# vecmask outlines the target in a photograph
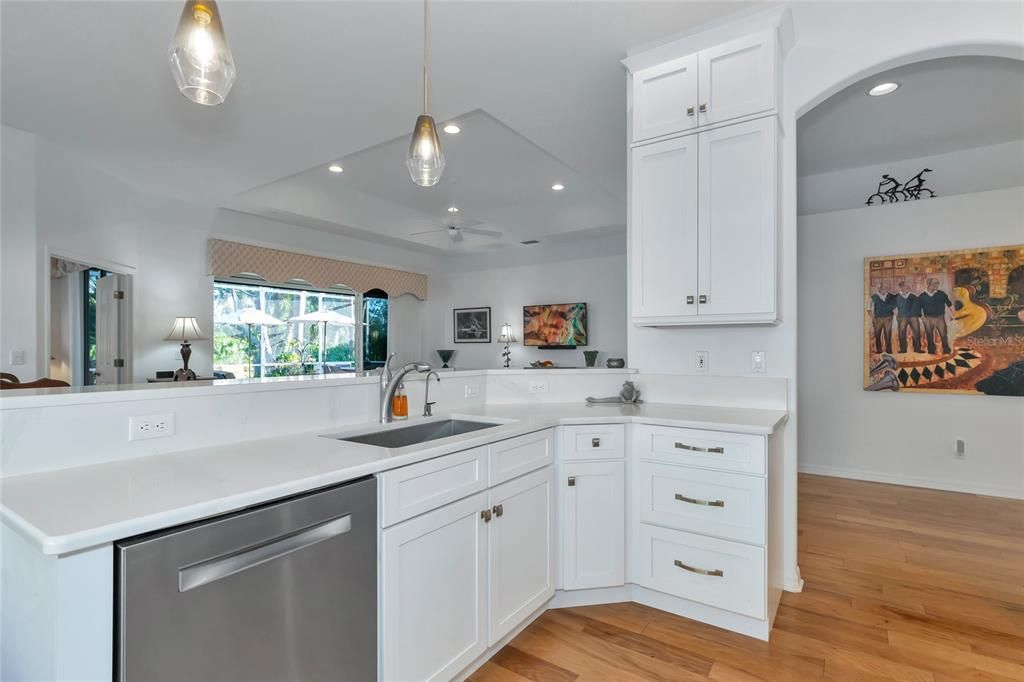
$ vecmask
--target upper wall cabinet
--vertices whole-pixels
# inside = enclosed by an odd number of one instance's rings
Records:
[[[777,323],[778,135],[777,105],[779,86],[776,66],[781,56],[778,27],[747,32],[694,36],[625,60],[631,72],[631,132],[628,201],[629,286],[632,323],[645,326],[670,326]]]
[[[633,141],[639,141],[668,135],[696,127],[697,123],[698,75],[698,56],[694,54],[644,70],[634,75],[633,82]]]
[[[632,142],[636,143],[770,111],[776,107],[776,41],[774,31],[764,31],[639,70],[632,75]]]

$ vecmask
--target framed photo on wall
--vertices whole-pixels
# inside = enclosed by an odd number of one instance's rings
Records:
[[[454,322],[454,330],[453,339],[455,343],[491,343],[491,307],[477,307],[475,308],[461,308],[453,310]]]

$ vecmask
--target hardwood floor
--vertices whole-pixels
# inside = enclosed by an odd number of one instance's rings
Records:
[[[469,679],[478,682],[609,680],[625,682],[641,680],[891,680],[921,682],[1024,680],[1024,501],[1018,501],[806,475],[800,477],[799,509],[800,565],[806,584],[802,594],[784,594],[769,644],[629,603],[547,611]]]

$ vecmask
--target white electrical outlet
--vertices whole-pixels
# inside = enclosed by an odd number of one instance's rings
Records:
[[[709,351],[696,351],[695,360],[695,371],[699,373],[705,373],[709,371]]]
[[[475,384],[465,384],[465,397],[468,398],[475,397],[479,396],[480,392],[479,385]]]
[[[129,418],[129,440],[138,440],[160,438],[171,436],[175,433],[174,413],[166,413]]]
[[[10,365],[25,365],[25,352],[21,349],[16,350],[12,350],[10,354]]]
[[[753,373],[766,373],[766,362],[765,353],[762,351],[752,351],[751,358],[751,369]]]
[[[965,440],[961,439],[956,439],[954,448],[955,458],[962,459],[966,457],[966,444]]]
[[[547,393],[549,389],[548,386],[548,382],[544,380],[530,380],[528,385],[528,389],[529,393],[533,394],[538,393]]]

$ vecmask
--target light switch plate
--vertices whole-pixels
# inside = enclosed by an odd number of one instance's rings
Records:
[[[695,371],[698,373],[707,373],[709,370],[709,351],[696,351],[695,358]]]
[[[766,373],[766,359],[764,351],[752,351],[751,358],[751,371],[754,373]]]

